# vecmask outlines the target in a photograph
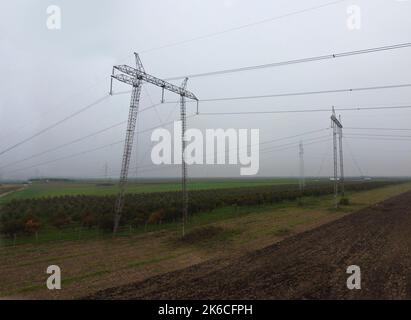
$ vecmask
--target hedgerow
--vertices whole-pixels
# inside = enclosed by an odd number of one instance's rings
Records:
[[[106,230],[111,230],[113,225],[113,217],[115,196],[64,196],[11,201],[0,208],[0,232],[9,235],[34,232],[45,226],[51,226],[62,228],[66,225],[74,223],[89,228],[96,227]],[[251,206],[278,203],[282,201],[294,200],[304,196],[319,196],[333,193],[332,184],[324,183],[322,184],[309,186],[302,192],[293,185],[280,185],[226,189],[189,191],[189,197],[188,210],[190,215],[200,212],[204,212],[225,206]],[[182,197],[180,192],[163,192],[155,193],[126,194],[121,223],[123,225],[139,226],[149,223],[153,224],[176,221],[181,218]],[[401,181],[376,181],[372,182],[346,183],[346,189],[353,191],[367,190],[394,184]]]

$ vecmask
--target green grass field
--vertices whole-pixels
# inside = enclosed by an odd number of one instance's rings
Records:
[[[22,190],[12,193],[0,198],[0,204],[4,203],[13,199],[25,199],[45,197],[63,196],[68,195],[97,195],[101,196],[117,194],[118,190],[118,186],[114,183],[111,185],[102,185],[102,181],[87,181],[59,182],[53,181],[48,183],[44,182],[34,182]],[[272,179],[199,179],[190,181],[188,185],[189,190],[197,190],[216,189],[244,187],[290,184],[298,184],[298,179],[282,178]],[[127,193],[142,193],[176,191],[181,190],[181,185],[177,180],[171,181],[160,181],[150,180],[139,183],[130,182],[127,187]]]

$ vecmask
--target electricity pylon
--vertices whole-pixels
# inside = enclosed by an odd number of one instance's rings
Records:
[[[181,94],[180,101],[180,117],[182,129],[181,133],[182,133],[181,139],[182,145],[182,202],[183,206],[182,229],[182,236],[185,237],[185,226],[187,222],[188,212],[188,205],[187,182],[186,184],[187,176],[187,169],[185,157],[186,141],[185,137],[186,125],[186,109],[185,96]],[[184,78],[181,88],[185,89],[187,85],[188,78]]]
[[[163,80],[155,77],[146,73],[138,54],[135,52],[136,68],[131,67],[127,65],[118,65],[113,67],[111,78],[110,91],[110,95],[112,95],[112,91],[113,79],[123,82],[132,86],[131,98],[124,149],[120,176],[119,191],[115,205],[114,225],[113,232],[115,234],[118,228],[124,204],[125,189],[128,178],[128,173],[134,136],[140,98],[141,91],[143,83],[146,82],[162,88],[162,97],[164,97],[164,89],[175,93],[181,96],[181,105],[184,110],[184,124],[185,122],[185,98],[192,99],[198,101],[197,97],[185,88],[185,83],[183,87],[179,87]],[[186,211],[186,206],[183,202],[183,222]],[[183,177],[186,175],[185,163],[183,160]],[[185,177],[183,180],[183,194],[186,193],[185,186]],[[182,140],[185,145],[183,132]],[[122,73],[115,74],[115,70]],[[188,195],[183,196],[185,200]]]
[[[341,193],[344,198],[345,194],[345,189],[344,185],[345,181],[344,172],[343,150],[343,127],[341,121],[341,114],[339,117],[339,123],[342,125],[338,127],[339,129],[339,144],[340,164],[340,179],[341,189]]]
[[[334,167],[333,165],[334,171],[334,191],[335,207],[338,207],[338,194],[339,180],[341,183],[341,188],[343,192],[342,194],[344,195],[344,180],[343,175],[344,171],[343,166],[342,140],[342,129],[343,127],[341,123],[337,118],[335,114],[335,110],[332,106],[331,125],[333,132],[333,153]],[[338,178],[338,154],[337,139],[338,135],[339,143],[340,165],[340,175],[341,175],[340,179]]]
[[[299,187],[301,191],[303,191],[305,187],[305,182],[304,163],[304,151],[303,142],[304,141],[300,140],[299,147],[299,158],[300,172]]]

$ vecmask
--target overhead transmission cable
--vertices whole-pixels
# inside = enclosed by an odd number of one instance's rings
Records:
[[[275,151],[275,149],[291,145],[299,145],[300,141],[296,142],[292,142],[276,146],[269,147],[261,149],[260,150],[261,153],[270,152],[273,150]],[[319,139],[323,139],[327,137],[330,137],[330,135],[322,135],[322,136],[310,138],[311,139],[304,139],[304,143],[310,141],[314,141]]]
[[[127,121],[124,121],[120,122],[105,128],[92,133],[87,135],[73,140],[63,144],[57,146],[29,156],[20,160],[14,161],[6,165],[0,167],[0,169],[3,169],[22,162],[38,157],[43,155],[63,148],[74,144],[83,141],[87,139],[98,135],[109,130],[124,124]]]
[[[32,155],[22,159],[14,161],[13,162],[6,165],[0,167],[0,169],[1,169],[23,162],[43,155],[63,148],[74,144],[85,140],[92,137],[96,136],[126,123],[128,121],[122,121],[91,133],[81,137],[75,139],[65,143],[49,149],[43,151]],[[140,111],[140,113],[146,111],[156,106],[154,105],[150,105],[152,106],[147,107]]]
[[[273,17],[250,23],[227,29],[220,31],[207,34],[193,38],[164,45],[144,50],[139,53],[147,53],[161,49],[165,48],[179,45],[203,39],[212,37],[230,32],[247,28],[266,23],[284,18],[295,15],[319,9],[347,1],[348,0],[340,0],[336,1],[332,1],[321,5],[309,7],[304,9],[291,12]],[[100,80],[80,92],[82,93],[98,85],[98,84],[104,80]],[[127,55],[122,58],[117,60],[119,61],[129,57],[131,55]],[[71,96],[76,96],[81,93],[76,93]],[[113,93],[114,95],[119,93]],[[105,74],[104,77],[105,80]],[[103,77],[100,78],[103,79]]]
[[[2,155],[12,150],[42,134],[56,127],[61,124],[78,115],[90,109],[103,101],[109,97],[109,95],[105,95],[104,97],[98,99],[92,103],[80,109],[60,120],[54,123],[39,131],[34,134],[7,148],[1,151],[0,150],[0,155]]]
[[[0,169],[31,159],[62,148],[84,140],[86,139],[104,132],[110,129],[125,123],[125,121],[121,121],[123,122],[118,123],[85,136],[55,147],[33,155],[23,159],[14,162],[4,166],[0,167]],[[267,111],[238,112],[227,112],[223,113],[221,112],[213,113],[209,112],[198,114],[201,115],[230,115],[253,114],[261,114],[292,113],[299,112],[297,113],[322,112],[329,112],[329,109],[307,109],[303,110],[289,110]],[[411,104],[410,106],[395,106],[373,107],[336,108],[335,110],[340,111],[353,111],[368,110],[391,109],[396,109],[411,108]],[[161,126],[156,126],[137,131],[137,133],[141,133],[148,132],[159,127],[167,125],[174,123],[174,121],[163,122]],[[347,127],[346,129],[370,129],[379,130],[402,130],[407,131],[411,129],[399,128],[351,128]],[[159,104],[155,104],[148,107],[144,108],[141,112],[151,109]],[[192,117],[196,115],[192,115],[188,117]],[[170,112],[169,116],[172,114]]]
[[[33,168],[47,164],[63,160],[69,159],[75,157],[93,152],[122,143],[124,142],[124,139],[112,143],[103,145],[99,147],[91,149],[89,149],[76,153],[72,154],[62,157],[50,160],[26,167],[22,168],[20,168],[10,171],[9,173],[25,170]]]
[[[18,171],[24,170],[43,165],[58,161],[63,160],[81,155],[100,150],[101,149],[112,146],[120,143],[125,141],[123,140],[119,140],[121,141],[115,141],[117,142],[107,144],[94,149],[90,149],[77,153],[72,154],[59,158],[39,163],[27,167],[15,169],[15,170],[10,171],[10,173]],[[288,137],[279,138],[266,141],[257,144],[259,144],[259,145],[277,141],[289,139],[307,134],[309,134],[326,130],[327,129],[319,129],[321,130],[308,131],[308,132],[295,135]],[[147,131],[155,129],[156,127],[148,129],[146,129],[142,131]],[[191,117],[195,117],[195,113],[194,115],[191,115]],[[169,123],[173,123],[175,121],[173,121]],[[135,169],[134,167],[130,169]]]
[[[208,72],[200,73],[169,77],[164,80],[168,81],[179,80],[187,77],[191,79],[196,78],[228,74],[247,71],[257,70],[269,68],[278,67],[295,64],[326,60],[371,53],[406,48],[411,47],[411,41],[406,43],[376,47],[359,50],[349,51],[338,53],[324,55],[305,58],[284,61],[265,64],[250,66],[228,69],[214,71]]]
[[[351,136],[347,134],[346,133],[346,138],[349,139],[361,139],[365,140],[386,141],[411,141],[411,139],[403,138],[386,138],[380,137],[382,138],[377,137],[363,136]]]
[[[126,121],[123,121],[116,124],[98,131],[83,137],[76,139],[64,144],[55,147],[36,154],[30,156],[26,158],[15,161],[4,166],[0,167],[0,169],[19,163],[26,161],[45,154],[62,148],[73,144],[87,139],[88,138],[92,137],[109,130],[122,124],[126,123]],[[174,121],[164,122],[161,126],[157,126],[148,128],[138,131],[135,132],[137,133],[143,133],[151,131],[162,126],[165,126],[174,123]],[[190,118],[196,116],[195,114],[187,116],[187,118]],[[110,146],[111,144],[107,145]],[[145,110],[149,108],[144,109]]]
[[[330,149],[329,145],[328,143],[325,147],[325,148],[322,159],[320,163],[320,166],[316,176],[318,180],[320,177],[326,160],[330,154],[331,147]],[[331,141],[330,139],[329,141]]]
[[[396,135],[378,134],[360,133],[347,133],[347,136],[359,136],[376,137],[385,137],[392,138],[390,137],[397,138],[411,138],[411,135]]]
[[[217,36],[231,32],[236,31],[263,24],[278,20],[295,15],[297,15],[308,12],[316,10],[341,3],[348,1],[346,0],[336,0],[338,1],[333,1],[320,5],[314,6],[299,10],[290,12],[285,14],[275,16],[275,17],[268,18],[250,23],[245,24],[219,31],[206,34],[192,38],[163,45],[151,48],[141,51],[142,54],[151,52],[184,44],[191,42],[205,39]]]
[[[312,95],[323,94],[338,93],[355,92],[375,90],[397,89],[400,88],[407,88],[411,87],[411,82],[406,84],[401,84],[389,85],[377,86],[363,87],[351,88],[335,89],[314,91],[292,92],[281,93],[261,95],[244,96],[228,97],[220,97],[216,98],[200,99],[200,102],[230,101],[231,100],[243,100],[254,99],[271,98],[280,97],[299,96]]]
[[[404,84],[400,84],[377,86],[350,88],[335,89],[314,91],[289,92],[281,93],[270,94],[260,95],[240,96],[226,97],[219,97],[203,99],[199,99],[199,103],[208,102],[226,101],[245,100],[255,99],[272,98],[283,97],[312,95],[337,93],[356,92],[378,90],[396,89],[407,88],[411,87],[411,83]],[[166,104],[171,104],[178,103],[178,101],[165,101]],[[324,111],[324,109],[315,109],[311,112],[320,112]],[[399,106],[397,107],[391,107],[394,108],[404,108],[409,106]],[[269,113],[272,111],[262,111],[259,113]],[[128,91],[126,92],[122,92],[121,94],[132,92]],[[248,113],[255,113],[253,110]],[[192,101],[187,101],[187,103],[192,103]],[[236,114],[236,113],[230,112],[229,114]],[[223,113],[217,113],[220,114],[225,114]]]
[[[238,112],[227,112],[223,113],[221,112],[213,113],[209,112],[198,114],[201,115],[230,115],[253,114],[261,114],[292,113],[299,112],[297,113],[322,112],[329,112],[329,109],[305,109],[301,110],[288,110],[266,111]],[[61,148],[86,139],[93,136],[103,132],[121,124],[125,123],[125,121],[119,123],[104,129],[98,131],[83,137],[79,138],[67,143],[45,151],[31,156],[0,168],[1,169],[20,162],[25,161],[44,154]],[[372,107],[367,107],[339,108],[335,108],[335,110],[340,111],[350,111],[390,109],[396,109],[411,108],[411,104],[410,106],[394,106]],[[410,131],[411,129],[401,128],[352,128],[348,127],[344,129],[381,130],[391,130]],[[142,133],[150,131],[157,128],[161,126],[154,126],[143,130],[137,131],[137,133]],[[153,108],[159,104],[155,104],[145,108],[140,112]],[[171,124],[175,121],[171,121],[167,122],[163,122],[162,126],[167,125]],[[169,116],[172,114],[170,112]],[[191,117],[196,115],[192,115]]]
[[[356,159],[348,142],[345,138],[344,140],[351,157],[353,162],[355,166],[359,172],[361,177],[364,177],[364,174]]]
[[[379,127],[381,128],[376,127],[372,128],[358,127],[344,127],[344,130],[367,130],[374,131],[372,130],[390,131],[411,131],[411,128],[387,128]]]

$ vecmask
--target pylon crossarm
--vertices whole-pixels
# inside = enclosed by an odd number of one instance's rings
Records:
[[[341,123],[336,117],[337,116],[333,115],[332,114],[331,119],[339,128],[343,128],[342,124]]]
[[[182,87],[177,86],[161,79],[155,77],[137,69],[126,65],[119,65],[114,67],[114,69],[124,73],[122,74],[113,75],[113,77],[120,81],[125,82],[131,85],[135,78],[142,80],[180,95],[193,100],[198,100],[198,98],[191,92]]]
[[[112,75],[111,77],[119,81],[133,86],[134,84],[135,86],[136,79],[132,77],[122,74],[114,74],[116,75]]]

